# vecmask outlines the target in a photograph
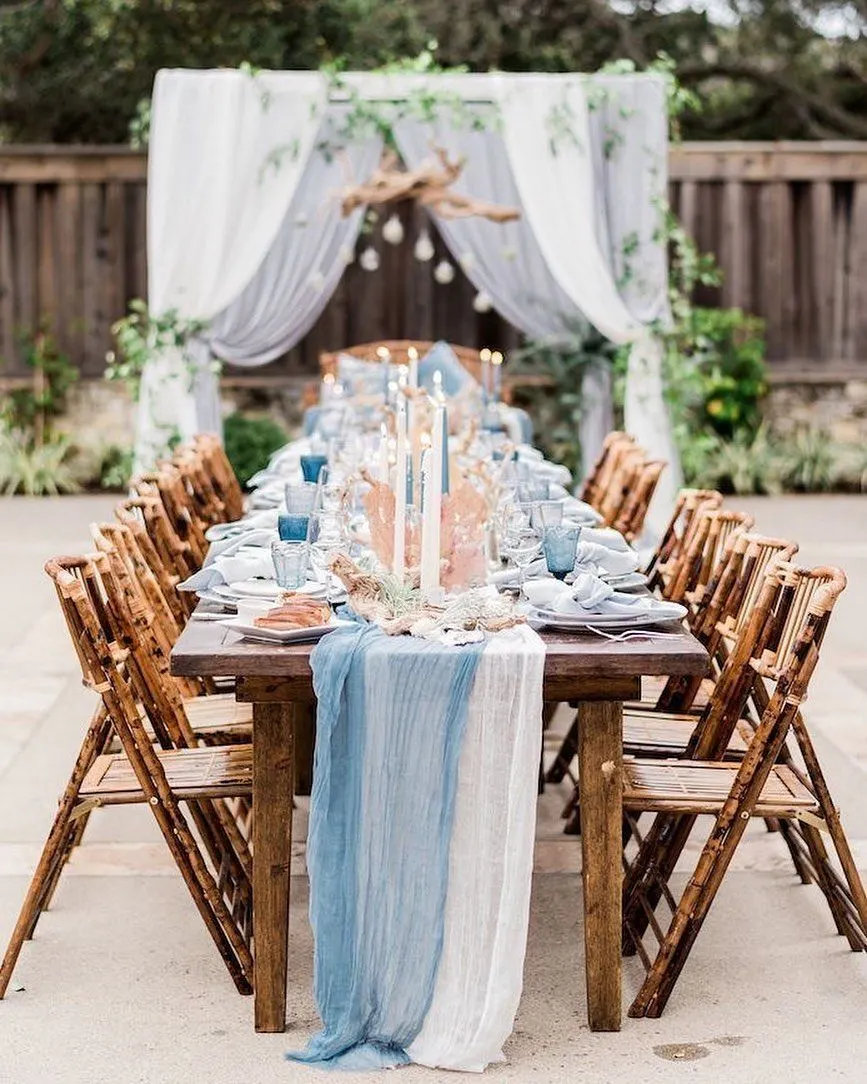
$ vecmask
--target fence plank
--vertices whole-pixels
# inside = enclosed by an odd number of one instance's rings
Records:
[[[15,309],[14,305],[15,273],[13,262],[13,249],[11,197],[11,188],[0,188],[0,353],[0,376],[12,372],[16,362],[15,335]]]
[[[831,182],[821,181],[812,185],[811,191],[812,213],[811,224],[813,248],[811,264],[813,275],[812,302],[816,332],[815,348],[818,359],[832,356],[834,313],[834,227],[833,194]]]

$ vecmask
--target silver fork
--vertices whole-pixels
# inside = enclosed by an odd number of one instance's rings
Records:
[[[609,633],[597,627],[586,625],[586,630],[606,639],[613,642],[625,642],[629,640],[640,639],[676,639],[680,637],[680,633],[655,632],[640,630],[629,630],[619,633]]]

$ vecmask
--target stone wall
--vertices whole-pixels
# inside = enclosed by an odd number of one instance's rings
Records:
[[[830,383],[774,383],[763,406],[770,430],[781,437],[788,437],[803,429],[815,429],[827,434],[832,441],[848,444],[867,444],[867,379]],[[95,380],[80,380],[71,390],[68,397],[69,408],[61,426],[82,445],[98,448],[114,445],[124,448],[131,446],[134,429],[135,407],[121,384]],[[223,389],[224,415],[236,410],[248,415],[269,417],[292,433],[300,427],[305,403],[305,390],[309,390],[312,381],[306,378],[289,378],[278,386],[252,387],[231,384]],[[0,380],[0,397],[5,389]]]
[[[772,385],[763,407],[764,416],[771,431],[782,437],[789,437],[801,430],[812,429],[827,434],[830,440],[845,444],[867,444],[867,379],[854,379],[843,382],[825,383],[777,383]]]

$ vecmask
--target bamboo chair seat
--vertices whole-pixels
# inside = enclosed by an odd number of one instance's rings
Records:
[[[643,712],[624,712],[623,725],[623,746],[625,755],[652,758],[671,758],[683,756],[698,722],[697,717],[686,714]],[[743,731],[739,728],[733,733],[726,750],[726,759],[742,757],[747,749],[749,737],[745,740]]]
[[[183,698],[184,710],[194,732],[217,727],[222,729],[250,727],[252,723],[252,704],[238,703],[232,694],[215,694],[206,696]]]
[[[227,747],[212,747],[189,749],[155,750],[168,784],[177,799],[184,800],[211,797],[236,797],[245,791],[250,794],[252,786],[252,745],[234,745]],[[118,753],[98,756],[87,773],[81,787],[80,794],[81,799],[94,799],[100,804],[133,804],[148,801],[127,755]]]
[[[728,799],[739,768],[738,764],[723,762],[702,762],[678,760],[625,760],[623,767],[624,789],[623,796],[624,808],[646,812],[698,814],[717,814]],[[817,814],[820,808],[815,797],[787,765],[774,765],[764,784],[753,810],[753,816],[793,819],[806,812]]]

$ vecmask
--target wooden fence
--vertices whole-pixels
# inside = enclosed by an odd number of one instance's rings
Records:
[[[736,305],[766,318],[769,350],[776,379],[834,380],[867,373],[867,143],[694,143],[672,149],[670,165],[672,206],[704,250],[714,252],[725,274],[722,288],[700,294],[703,303]],[[44,319],[86,377],[101,375],[112,322],[124,313],[129,299],[146,295],[145,157],[123,147],[4,147],[0,155],[0,377],[26,374],[18,339]],[[377,274],[366,273],[352,264],[312,332],[287,357],[261,370],[235,374],[239,382],[254,382],[315,369],[318,352],[354,342],[391,337],[447,338],[470,345],[516,346],[519,334],[493,313],[477,314],[472,309],[473,288],[460,272],[448,287],[434,284],[431,264],[420,264],[412,257],[412,239],[425,222],[424,212],[409,206],[402,211],[408,240],[396,247],[376,242],[383,262]],[[437,238],[435,260],[447,254]]]

